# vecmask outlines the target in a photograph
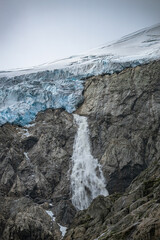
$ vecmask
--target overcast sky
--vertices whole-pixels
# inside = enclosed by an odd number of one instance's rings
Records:
[[[142,28],[150,26],[160,22],[160,0],[0,0],[0,70],[21,67],[28,67],[61,58],[81,53],[113,40]]]

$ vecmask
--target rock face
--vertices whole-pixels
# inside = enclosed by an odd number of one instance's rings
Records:
[[[160,61],[156,61],[146,65],[127,69],[118,74],[98,76],[89,78],[85,80],[84,102],[75,113],[87,116],[89,124],[92,154],[101,163],[104,175],[107,181],[107,188],[110,194],[115,193],[107,198],[101,196],[95,199],[87,211],[80,211],[73,222],[76,211],[71,202],[70,180],[71,158],[73,151],[73,143],[77,128],[72,115],[61,109],[44,111],[38,114],[35,121],[27,127],[23,127],[7,124],[0,126],[0,240],[40,240],[61,239],[62,235],[58,224],[70,227],[65,239],[88,240],[94,239],[104,233],[103,239],[148,239],[158,239],[159,231],[159,178],[160,138]],[[125,193],[121,195],[139,173],[146,169],[132,184]]]
[[[100,76],[87,79],[85,85],[84,98],[84,102],[77,112],[77,113],[88,116],[89,122],[92,147],[94,157],[98,158],[103,167],[103,171],[108,183],[107,188],[110,193],[117,192],[123,192],[125,189],[138,174],[147,167],[150,162],[154,160],[159,159],[160,155],[158,144],[160,141],[159,131],[160,127],[159,121],[160,117],[160,60],[149,64],[134,68],[129,68],[118,74]]]
[[[59,232],[59,238],[57,238],[56,229],[58,226],[54,229],[51,217],[47,214],[45,210],[52,210],[58,220],[62,225],[66,225],[70,223],[76,211],[70,201],[70,188],[69,177],[70,161],[72,154],[73,143],[76,130],[72,115],[69,114],[62,110],[48,110],[44,113],[39,113],[34,124],[28,128],[9,125],[5,125],[0,128],[0,182],[1,204],[0,215],[2,223],[1,226],[1,234],[5,240],[10,239],[18,240],[21,239],[53,239],[60,239],[61,234]]]
[[[31,240],[35,239],[56,240],[60,239],[61,235],[58,225],[54,222],[52,221],[50,217],[42,207],[35,204],[33,202],[30,198],[23,197],[16,199],[15,199],[7,197],[5,198],[1,198],[1,209],[0,222],[1,226],[0,233],[1,238],[0,239],[5,240],[16,239],[14,240],[27,239],[32,239]]]

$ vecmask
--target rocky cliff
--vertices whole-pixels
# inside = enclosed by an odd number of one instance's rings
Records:
[[[119,73],[100,75],[85,79],[84,92],[84,102],[75,113],[87,116],[89,124],[92,154],[100,161],[107,184],[107,188],[111,196],[96,198],[87,210],[78,212],[75,218],[77,211],[72,204],[71,199],[70,182],[71,160],[73,149],[73,143],[77,128],[72,115],[61,109],[40,112],[33,123],[25,127],[7,124],[0,127],[0,205],[0,235],[2,240],[22,240],[61,239],[62,226],[67,226],[69,229],[64,239],[74,239],[78,240],[93,239],[103,234],[100,239],[157,239],[160,234],[159,215],[159,187],[160,127],[159,121],[160,115],[160,61],[155,61],[148,64],[126,69]],[[132,181],[137,176],[136,180]]]
[[[100,76],[87,79],[85,83],[84,98],[84,102],[77,112],[88,117],[93,155],[98,158],[103,167],[104,174],[108,182],[107,187],[110,193],[116,192],[123,192],[127,186],[128,187],[131,182],[140,172],[146,168],[151,161],[159,159],[160,155],[158,144],[160,140],[159,136],[160,104],[160,61],[150,63],[150,64],[127,69],[118,74]]]

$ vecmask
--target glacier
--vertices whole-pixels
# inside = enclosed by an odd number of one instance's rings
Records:
[[[78,105],[83,102],[83,91],[85,78],[95,75],[104,74],[110,74],[117,73],[128,67],[135,67],[139,65],[148,63],[148,62],[160,59],[160,24],[143,29],[135,33],[125,36],[120,39],[91,50],[84,54],[63,59],[33,67],[29,69],[17,69],[5,71],[0,71],[0,125],[7,123],[7,122],[23,126],[28,124],[34,120],[37,113],[45,110],[49,108],[62,108],[71,113],[75,111]]]
[[[82,90],[83,92],[83,85],[81,80],[73,77],[68,78],[64,78],[56,77],[57,71],[43,71],[45,72],[37,73],[33,74],[16,76],[11,78],[0,78],[0,125],[1,125],[7,122],[16,124],[24,126],[34,120],[35,117],[38,112],[43,111],[49,108],[63,108],[70,113],[73,112],[78,104],[83,101]]]

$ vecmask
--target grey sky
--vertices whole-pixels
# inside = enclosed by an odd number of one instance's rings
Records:
[[[27,67],[39,64],[61,58],[81,53],[96,47],[107,42],[118,38],[129,33],[160,22],[160,0],[0,0],[0,70],[19,67]]]

